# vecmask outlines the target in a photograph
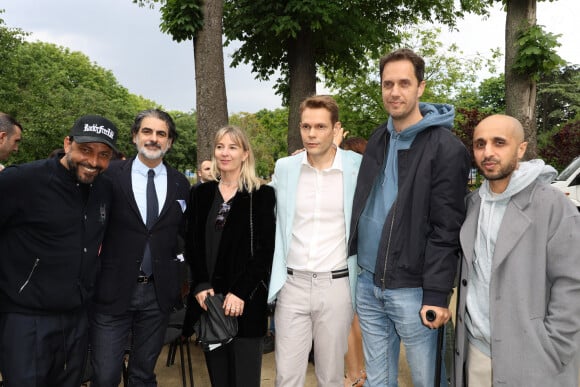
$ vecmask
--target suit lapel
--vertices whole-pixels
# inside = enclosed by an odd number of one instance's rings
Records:
[[[353,160],[348,155],[348,153],[339,149],[343,162],[343,174],[342,178],[343,184],[343,199],[344,217],[346,232],[346,236],[350,235],[350,223],[354,194],[356,186],[356,180],[358,169],[354,164]]]
[[[471,246],[467,249],[463,248],[463,253],[467,262],[471,265],[472,260],[473,262],[474,251],[472,247],[474,247],[478,224],[479,210],[481,203],[480,197],[476,191],[467,198],[467,205],[468,207],[466,217],[460,231],[460,236],[461,246]]]
[[[175,178],[175,171],[165,164],[167,176],[167,189],[165,201],[157,221],[162,218],[169,209],[171,205],[175,199],[178,189],[178,184]]]
[[[296,157],[292,159],[287,171],[287,180],[285,183],[285,189],[287,189],[287,196],[286,194],[287,201],[286,206],[287,210],[286,217],[287,221],[285,230],[287,241],[291,241],[292,235],[293,220],[294,218],[296,202],[297,189],[299,182],[300,173],[302,166],[302,157]]]
[[[528,229],[532,222],[523,211],[523,207],[527,205],[529,197],[530,190],[527,188],[512,197],[508,204],[501,223],[494,252],[492,264],[492,270],[496,270],[502,263],[506,259],[508,255]]]
[[[120,186],[124,194],[127,203],[133,212],[134,211],[136,213],[138,218],[142,221],[143,225],[146,225],[142,218],[133,192],[132,185],[132,180],[131,171],[134,158],[133,158],[123,163],[123,164],[118,172],[118,178],[116,183]]]

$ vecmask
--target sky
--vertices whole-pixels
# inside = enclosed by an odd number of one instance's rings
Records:
[[[195,108],[195,78],[192,42],[177,43],[159,30],[160,16],[158,9],[140,8],[130,0],[3,0],[0,6],[5,12],[0,16],[8,27],[16,27],[32,34],[28,40],[50,42],[83,53],[99,66],[112,71],[119,83],[133,93],[154,101],[168,110],[190,111]],[[226,84],[229,113],[256,112],[262,109],[272,110],[281,107],[281,98],[275,94],[273,89],[274,81],[266,82],[256,80],[249,65],[230,69],[232,47],[226,47],[224,53]],[[477,16],[469,16],[458,24],[458,31],[451,32],[444,30],[440,37],[446,44],[457,43],[467,57],[480,53],[488,56],[491,48],[504,48],[505,13],[497,5],[487,19]],[[558,0],[554,2],[538,2],[537,23],[544,26],[548,32],[562,35],[559,39],[561,46],[557,51],[563,59],[574,64],[580,64],[580,49],[573,30],[580,11],[580,0]]]

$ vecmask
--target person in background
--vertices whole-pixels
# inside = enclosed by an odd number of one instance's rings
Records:
[[[232,341],[215,348],[205,348],[205,359],[211,383],[213,387],[260,387],[263,341],[267,326],[267,287],[274,249],[275,215],[275,197],[273,188],[262,184],[255,171],[255,160],[248,138],[239,127],[227,126],[218,130],[214,139],[214,154],[212,160],[212,175],[215,179],[190,190],[185,254],[192,277],[183,335],[187,337],[193,333],[193,325],[206,309],[205,300],[208,295],[222,294],[226,297],[223,306],[225,315],[238,317],[238,333]]]
[[[349,245],[349,254],[358,254],[358,263],[362,270],[359,275],[356,293],[356,303],[362,334],[368,384],[375,386],[396,386],[398,382],[398,371],[400,344],[404,344],[414,386],[434,386],[438,329],[452,317],[448,304],[453,287],[459,259],[459,231],[465,215],[464,199],[471,162],[467,149],[451,131],[454,118],[454,107],[444,104],[430,104],[418,102],[425,88],[423,59],[409,49],[399,49],[381,58],[379,66],[383,104],[390,118],[376,129],[369,139],[362,161],[353,203]],[[441,386],[447,386],[445,367],[441,368]],[[435,321],[428,321],[426,314],[430,310],[436,313]]]
[[[346,374],[344,380],[344,387],[363,387],[366,380],[366,373],[365,369],[363,348],[362,341],[362,335],[360,327],[358,315],[354,313],[353,319],[348,337],[348,349],[345,358]],[[339,136],[343,143],[337,142],[343,150],[350,150],[362,155],[366,148],[367,140],[360,137],[353,137]],[[334,143],[337,143],[336,138]]]
[[[521,162],[527,146],[522,125],[517,119],[504,115],[493,115],[482,120],[473,131],[473,147],[475,163],[486,179],[479,188],[467,197],[467,214],[460,236],[463,252],[457,309],[456,329],[455,386],[578,386],[578,343],[580,328],[580,214],[570,200],[550,184],[557,172],[539,159]]]
[[[22,138],[22,133],[23,129],[20,123],[6,113],[0,112],[0,161],[6,161],[12,153],[16,153]]]
[[[199,168],[197,172],[197,176],[198,180],[196,184],[197,185],[201,184],[208,181],[212,181],[213,179],[211,174],[212,168],[212,161],[210,160],[203,160],[201,163]]]
[[[3,195],[0,205],[0,341],[0,369],[5,387],[29,387],[44,386],[77,387],[81,385],[81,379],[88,351],[88,308],[97,276],[99,251],[111,212],[111,184],[108,178],[102,175],[108,166],[116,147],[118,131],[113,123],[101,116],[89,115],[78,119],[63,142],[64,156],[9,167],[0,174],[0,191]]]
[[[106,174],[113,181],[113,197],[109,226],[103,242],[101,254],[101,268],[98,278],[91,322],[91,338],[93,378],[90,384],[94,387],[117,387],[120,383],[122,360],[129,341],[131,350],[128,367],[128,383],[133,386],[156,386],[155,365],[163,345],[170,315],[174,308],[182,306],[180,277],[181,267],[185,265],[179,259],[178,237],[184,235],[186,203],[190,185],[184,175],[164,162],[164,158],[177,139],[175,124],[169,114],[158,109],[149,109],[138,113],[131,127],[132,139],[138,151],[137,157],[113,162]]]
[[[329,96],[313,96],[304,100],[300,107],[300,133],[306,151],[277,161],[271,185],[276,189],[276,245],[268,301],[277,300],[274,317],[277,332],[275,336],[276,387],[304,385],[309,352],[314,341],[314,354],[315,372],[319,386],[338,386],[344,383],[344,356],[347,351],[347,339],[353,313],[353,294],[356,275],[356,257],[347,257],[347,239],[352,199],[361,156],[353,152],[341,150],[332,142],[340,129],[339,110],[335,100]]]

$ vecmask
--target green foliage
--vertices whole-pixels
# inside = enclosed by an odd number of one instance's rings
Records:
[[[165,158],[166,161],[173,167],[183,172],[187,170],[195,171],[197,163],[196,118],[196,113],[184,113],[177,111],[171,111],[170,114],[174,120],[178,134],[178,139],[173,143],[172,148]]]
[[[188,40],[193,40],[199,31],[203,28],[204,21],[201,5],[201,0],[167,0],[164,5],[160,8],[162,17],[161,31],[172,36],[175,41],[180,42]]]
[[[290,42],[296,38],[299,32],[308,35],[314,49],[315,65],[325,69],[327,80],[333,82],[333,73],[340,71],[342,76],[353,77],[360,72],[361,58],[378,57],[384,47],[401,42],[400,26],[412,25],[422,20],[453,26],[457,17],[463,16],[464,12],[484,13],[489,0],[466,0],[461,2],[461,8],[456,8],[453,0],[371,0],[338,0],[334,1],[318,0],[289,0],[283,1],[261,0],[225,0],[224,9],[224,31],[227,39],[226,44],[238,39],[243,44],[234,54],[232,65],[236,66],[242,63],[251,63],[253,72],[257,78],[268,80],[278,71],[281,75],[277,84],[277,93],[283,95],[287,101],[288,68],[288,50]]]
[[[537,81],[544,75],[565,64],[565,62],[556,52],[556,48],[561,45],[557,40],[561,35],[556,35],[545,31],[541,25],[532,25],[521,30],[517,40],[518,52],[513,68],[518,74],[530,76],[533,80]]]
[[[493,50],[489,60],[479,54],[471,58],[466,58],[462,51],[455,45],[444,46],[439,38],[440,28],[431,28],[413,27],[400,34],[402,41],[400,45],[384,47],[380,52],[388,52],[398,47],[410,47],[424,58],[426,63],[425,78],[427,86],[421,100],[424,101],[455,104],[459,106],[469,98],[470,103],[467,107],[477,108],[480,103],[477,92],[475,88],[476,74],[485,68],[490,72],[495,72],[495,63],[499,54],[497,50]],[[343,71],[337,71],[330,74],[323,70],[324,80],[336,98],[341,109],[340,119],[346,129],[350,134],[367,138],[380,123],[385,121],[387,116],[383,106],[380,87],[379,64],[379,57],[368,53],[359,62],[359,75],[351,76]]]
[[[146,6],[153,9],[156,3],[161,3],[160,9],[162,21],[160,25],[160,30],[165,33],[171,35],[176,42],[180,42],[195,39],[197,32],[203,28],[204,20],[202,9],[202,0],[132,0],[133,3],[141,7]]]
[[[11,30],[4,27],[0,18],[0,54],[3,60],[0,70],[0,109],[14,116],[24,127],[23,140],[18,153],[10,158],[9,163],[19,163],[44,158],[54,149],[62,147],[64,138],[77,118],[86,114],[99,114],[108,118],[117,125],[120,131],[118,147],[127,156],[135,155],[135,148],[131,140],[130,127],[138,111],[159,106],[154,102],[129,93],[127,89],[121,86],[110,71],[104,69],[91,62],[84,54],[51,44],[39,42],[31,43],[23,41],[25,34],[18,30]],[[193,167],[195,158],[195,142],[192,137],[196,126],[188,119],[191,115],[179,116],[179,112],[173,112],[181,138],[168,156],[168,160],[178,167]]]
[[[538,133],[546,132],[580,115],[580,65],[571,65],[556,70],[543,76],[537,83],[537,121]]]
[[[254,114],[246,113],[233,114],[230,118],[230,124],[238,126],[245,130],[250,140],[256,161],[256,166],[257,174],[265,179],[269,179],[274,169],[274,165],[276,160],[287,155],[286,138],[288,109],[278,109],[271,111],[263,109]]]

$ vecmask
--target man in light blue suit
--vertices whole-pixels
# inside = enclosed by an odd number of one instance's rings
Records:
[[[305,152],[278,160],[271,185],[276,189],[277,206],[276,242],[269,293],[269,302],[277,300],[275,316],[276,334],[275,338],[276,378],[276,387],[304,385],[309,352],[313,341],[315,348],[315,371],[319,387],[343,385],[344,365],[344,355],[347,350],[347,338],[353,314],[354,293],[357,271],[356,256],[347,257],[347,246],[353,197],[361,159],[361,155],[337,148],[333,141],[341,127],[338,117],[338,106],[331,96],[314,96],[304,100],[300,107],[301,120],[300,130]]]

